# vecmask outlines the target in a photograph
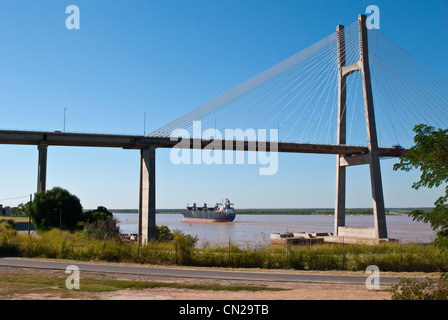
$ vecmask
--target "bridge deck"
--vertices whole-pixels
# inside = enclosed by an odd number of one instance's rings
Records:
[[[25,145],[71,146],[82,147],[105,147],[129,149],[143,149],[147,147],[152,146],[159,148],[176,148],[179,141],[171,141],[170,138],[162,138],[137,135],[101,134],[83,133],[32,131],[4,130],[0,130],[0,144]],[[364,154],[368,152],[367,146],[332,145],[322,144],[290,143],[278,142],[277,152],[294,153],[337,154],[351,155]],[[213,145],[218,149],[235,150],[250,150],[254,151],[265,150],[270,151],[269,142],[264,148],[264,144],[245,141],[234,141],[216,140]],[[405,153],[406,149],[390,148],[379,148],[379,155],[382,157],[397,157]],[[211,140],[201,140],[191,139],[189,145],[189,149],[203,149],[210,144]]]

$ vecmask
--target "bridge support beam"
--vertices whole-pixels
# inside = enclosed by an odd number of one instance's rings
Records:
[[[38,153],[39,151],[38,160],[38,169],[37,188],[37,192],[44,191],[46,191],[46,187],[47,165],[47,154],[48,144],[44,144],[42,143],[38,145]]]
[[[361,72],[364,103],[368,145],[368,154],[354,157],[346,157],[343,155],[337,155],[336,193],[334,234],[339,235],[339,227],[345,227],[346,176],[346,166],[362,164],[368,164],[370,168],[370,172],[372,192],[375,234],[378,239],[387,238],[387,231],[380,165],[379,158],[379,154],[374,111],[373,97],[371,83],[368,50],[368,45],[366,19],[365,15],[358,15],[360,51],[360,60],[354,64],[348,67],[346,66],[345,49],[345,41],[344,26],[337,26],[338,64],[339,71],[338,76],[339,89],[338,96],[338,138],[337,145],[346,145],[346,78],[352,73],[357,71]]]
[[[141,150],[140,178],[139,203],[139,219],[138,234],[141,244],[145,245],[152,240],[155,240],[155,211],[156,207],[155,176],[155,165],[156,147],[148,147]]]

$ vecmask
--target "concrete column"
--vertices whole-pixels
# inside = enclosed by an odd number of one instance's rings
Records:
[[[155,211],[156,207],[155,200],[156,202],[155,181],[155,147],[149,147],[141,150],[140,184],[139,216],[139,235],[142,244],[146,244],[150,241],[155,239]]]
[[[346,78],[343,74],[342,69],[346,64],[345,47],[345,37],[344,26],[338,24],[337,29],[338,62],[338,107],[337,140],[337,144],[340,145],[346,144]],[[336,155],[336,184],[335,207],[334,235],[338,235],[338,227],[345,226],[346,179],[346,167],[341,165],[341,161],[342,155]]]
[[[375,223],[375,228],[377,232],[378,238],[387,238],[387,231],[382,183],[380,165],[378,151],[378,145],[374,112],[373,96],[372,91],[370,74],[368,48],[368,43],[366,21],[366,15],[359,15],[358,17],[360,40],[360,56],[364,102],[366,123],[370,165],[370,170],[373,204],[373,208]]]
[[[37,188],[37,192],[44,191],[46,191],[46,187],[47,165],[47,153],[48,145],[46,144],[39,144],[38,147],[39,154],[38,157],[38,171]]]

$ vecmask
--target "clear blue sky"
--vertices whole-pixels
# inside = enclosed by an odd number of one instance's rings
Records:
[[[379,6],[381,13],[381,31],[387,36],[443,78],[448,80],[448,26],[448,5],[446,1],[375,1],[219,0],[163,1],[141,0],[27,0],[0,0],[0,129],[63,130],[64,107],[67,107],[66,130],[76,132],[143,134],[143,114],[147,113],[147,132],[154,130],[296,53],[335,31],[337,24],[350,25],[371,3]],[[157,150],[157,208],[183,207],[188,203],[216,202],[227,196],[240,208],[263,207],[334,207],[335,156],[296,154],[279,154],[279,171],[274,176],[259,176],[257,165],[205,165],[175,166],[170,162],[169,150]],[[59,185],[77,195],[86,209],[102,205],[112,208],[138,208],[139,151],[113,149],[50,147],[48,155],[48,171],[47,188]],[[37,148],[33,146],[0,146],[0,200],[35,193],[37,181]],[[418,172],[392,172],[393,159],[381,161],[386,207],[431,206],[442,190],[411,190],[411,183],[419,178]],[[347,207],[371,207],[368,166],[348,168]],[[69,30],[65,27],[66,7],[72,4],[79,6],[81,19],[80,30]],[[6,205],[16,205],[27,200],[23,198],[0,202]]]

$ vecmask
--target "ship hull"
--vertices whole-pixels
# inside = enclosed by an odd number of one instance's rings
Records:
[[[230,213],[228,214],[224,213],[220,213],[213,211],[209,211],[205,212],[201,211],[183,211],[182,213],[184,217],[183,221],[190,222],[232,222],[235,218],[236,214],[234,213]]]

